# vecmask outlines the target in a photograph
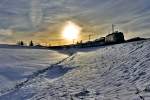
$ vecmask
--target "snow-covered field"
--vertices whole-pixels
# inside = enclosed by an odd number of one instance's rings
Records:
[[[90,49],[83,49],[79,50],[74,54],[69,56],[52,51],[41,50],[27,50],[23,51],[19,50],[10,50],[0,49],[0,60],[1,64],[0,75],[3,78],[0,78],[0,84],[9,84],[15,80],[23,79],[18,84],[14,84],[7,88],[3,89],[1,85],[0,100],[81,100],[79,99],[86,100],[150,100],[150,41],[148,40],[146,41],[141,41],[129,43],[120,44],[109,46]]]
[[[61,54],[57,52],[45,50],[25,49],[10,49],[0,48],[0,87],[1,85],[0,91],[13,86],[17,83],[30,75],[34,72],[36,72],[36,71],[47,67],[51,64],[55,63],[64,58],[68,56],[67,55]]]

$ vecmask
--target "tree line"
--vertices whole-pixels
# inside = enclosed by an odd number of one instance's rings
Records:
[[[23,41],[19,41],[18,40],[17,45],[21,46],[25,46],[25,43]],[[34,44],[32,40],[29,42],[29,46],[34,46]]]

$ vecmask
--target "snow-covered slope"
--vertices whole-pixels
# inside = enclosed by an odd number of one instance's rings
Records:
[[[81,100],[79,99],[86,100],[150,100],[150,41],[149,40],[145,41],[141,41],[121,44],[103,47],[90,49],[86,49],[78,50],[78,52],[54,64],[52,64],[48,67],[33,74],[25,80],[20,83],[4,92],[1,93],[0,100]]]
[[[0,87],[0,91],[6,89],[4,88],[12,87],[18,82],[22,80],[38,70],[48,67],[51,64],[55,63],[64,58],[68,56],[67,55],[61,54],[57,52],[48,50],[44,50],[26,49],[12,49],[0,48]]]

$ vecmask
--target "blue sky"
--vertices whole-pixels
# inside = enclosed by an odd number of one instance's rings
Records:
[[[97,33],[100,36],[104,36],[111,32],[111,25],[112,23],[117,25],[117,30],[123,31],[125,34],[126,38],[129,38],[137,36],[146,37],[150,37],[150,0],[0,0],[0,42],[3,43],[15,42],[18,40],[31,40],[29,39],[37,40],[41,39],[54,40],[58,40],[62,38],[58,35],[60,34],[60,30],[63,26],[64,23],[69,20],[74,22],[81,26],[83,30],[81,34],[83,35],[87,35],[91,32]]]

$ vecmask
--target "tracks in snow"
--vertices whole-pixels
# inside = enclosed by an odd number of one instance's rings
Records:
[[[0,96],[3,96],[9,94],[7,93],[12,93],[18,90],[24,86],[27,84],[25,83],[27,83],[31,80],[35,78],[49,70],[50,70],[55,67],[62,63],[68,59],[70,58],[71,61],[76,55],[74,54],[72,54],[67,57],[59,61],[54,64],[52,64],[48,67],[37,71],[30,75],[23,81],[15,85],[13,88],[4,90],[2,91],[0,91]]]

